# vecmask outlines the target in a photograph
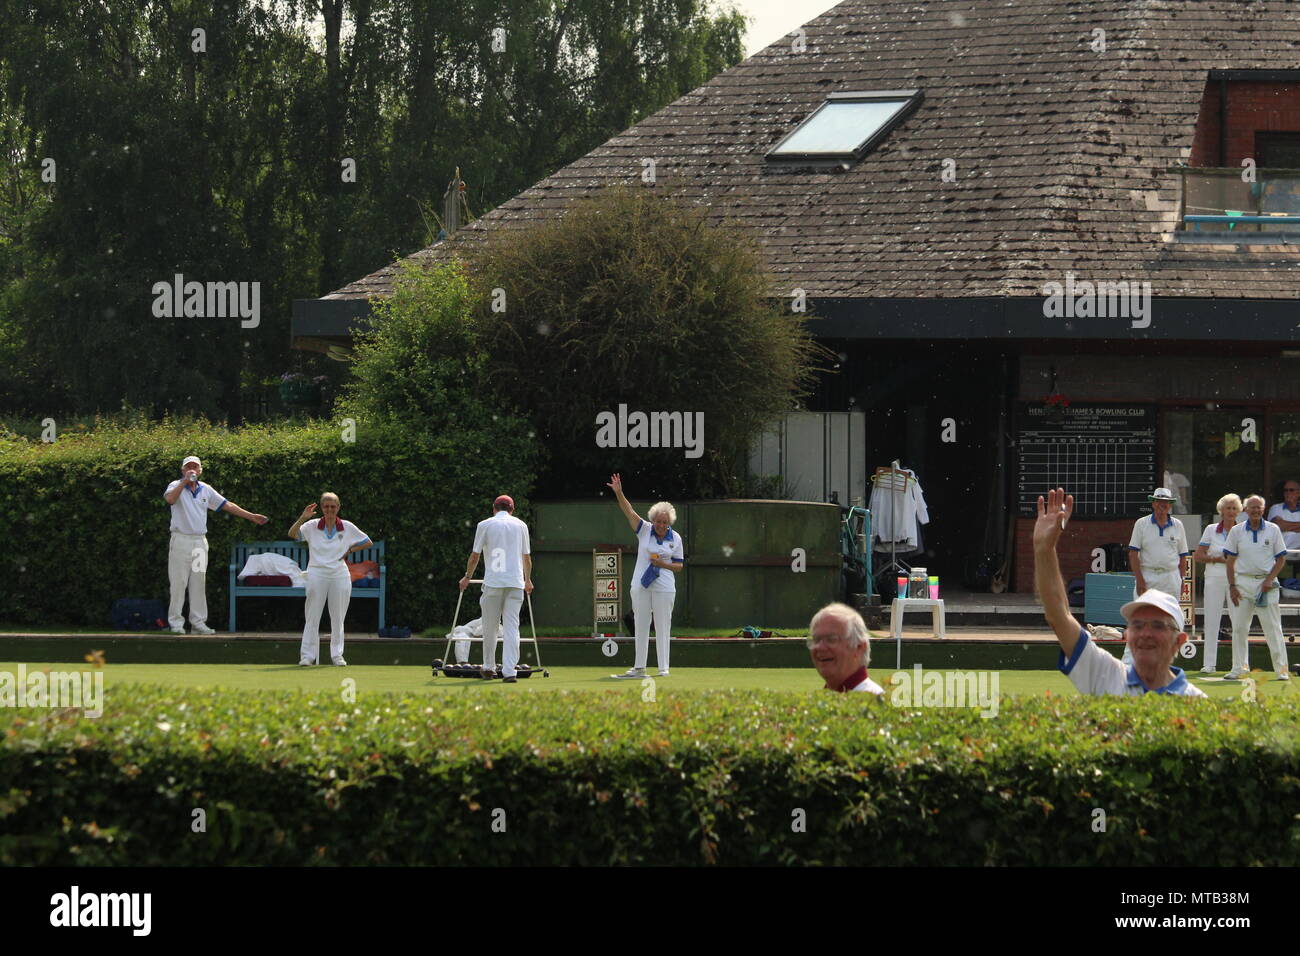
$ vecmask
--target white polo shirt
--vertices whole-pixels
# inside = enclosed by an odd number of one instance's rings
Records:
[[[1207,697],[1205,693],[1188,682],[1183,669],[1171,667],[1174,678],[1168,685],[1152,690],[1143,684],[1134,667],[1125,665],[1121,659],[1115,657],[1091,641],[1088,632],[1081,628],[1078,641],[1068,662],[1063,652],[1058,653],[1058,667],[1071,681],[1080,692],[1097,696],[1142,696],[1150,692],[1193,697]]]
[[[652,523],[641,519],[635,532],[638,542],[638,554],[632,577],[632,587],[639,587],[643,577],[650,565],[649,558],[651,553],[657,553],[661,560],[666,560],[678,564],[684,562],[684,544],[680,534],[670,527],[661,542],[655,537]],[[675,572],[659,567],[659,573],[646,590],[669,592],[675,593]]]
[[[505,510],[499,510],[491,517],[478,523],[472,550],[483,555],[483,575],[484,587],[509,588],[524,588],[525,583],[522,557],[531,554],[528,525]]]
[[[227,500],[206,483],[199,481],[195,490],[187,488],[182,490],[175,503],[170,504],[171,512],[170,531],[179,533],[193,535],[206,535],[207,527],[207,512],[219,510],[223,507]],[[177,486],[184,484],[183,479],[177,479],[169,484],[165,490],[164,496],[171,493]]]
[[[1184,526],[1178,518],[1170,516],[1169,523],[1163,526],[1156,524],[1155,514],[1136,520],[1128,549],[1140,552],[1140,562],[1143,573],[1149,570],[1154,571],[1177,572],[1179,565],[1179,558],[1189,554]]]
[[[326,530],[325,519],[306,522],[299,527],[298,537],[309,545],[309,571],[316,569],[338,574],[349,574],[345,557],[347,550],[359,544],[371,544],[370,538],[352,523],[336,518],[336,526],[332,533]]]
[[[1289,521],[1300,521],[1300,508],[1294,511],[1289,510],[1284,502],[1280,502],[1273,505],[1267,513],[1266,520],[1272,521],[1277,518]],[[1287,549],[1300,549],[1300,531],[1282,532]]]
[[[1286,548],[1281,529],[1271,521],[1261,520],[1259,528],[1251,528],[1248,521],[1234,527],[1230,533],[1224,549],[1225,555],[1236,555],[1235,574],[1240,575],[1263,577],[1270,573],[1277,559],[1285,555]]]
[[[868,677],[865,677],[862,682],[849,689],[849,692],[867,692],[879,695],[884,695],[884,689],[879,685]]]
[[[1222,521],[1205,527],[1199,544],[1206,547],[1208,556],[1216,558],[1224,557],[1223,549],[1231,532],[1231,528],[1221,530]],[[1226,565],[1219,563],[1207,563],[1205,567],[1205,576],[1206,580],[1217,579],[1226,579]]]

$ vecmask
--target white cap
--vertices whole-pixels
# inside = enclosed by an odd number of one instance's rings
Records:
[[[1172,618],[1180,632],[1184,628],[1184,617],[1180,606],[1177,600],[1167,592],[1154,588],[1150,588],[1144,592],[1135,600],[1125,604],[1120,610],[1126,621],[1130,620],[1132,615],[1139,607],[1148,606],[1155,607]]]
[[[1176,502],[1178,499],[1173,495],[1169,489],[1162,487],[1158,487],[1149,497],[1148,501],[1163,501]]]
[[[190,455],[185,458],[182,463],[182,469],[192,462],[199,465],[200,469],[203,466],[198,456]]]

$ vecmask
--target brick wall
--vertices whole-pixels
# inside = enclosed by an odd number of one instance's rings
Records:
[[[1228,94],[1226,154],[1223,166],[1238,167],[1244,158],[1255,158],[1255,133],[1259,131],[1300,132],[1300,84],[1244,81],[1230,81],[1227,85]],[[1208,81],[1203,95],[1189,165],[1194,166],[1218,166],[1219,132],[1219,85],[1217,81]]]
[[[1069,523],[1058,544],[1058,553],[1063,576],[1067,582],[1072,578],[1082,576],[1091,571],[1093,549],[1101,545],[1117,542],[1126,546],[1130,538],[1134,522],[1140,515],[1135,514],[1131,518],[1112,520],[1076,520]],[[1032,534],[1034,519],[1018,518],[1016,522],[1013,576],[1013,588],[1015,592],[1032,593],[1034,569],[1033,565]]]

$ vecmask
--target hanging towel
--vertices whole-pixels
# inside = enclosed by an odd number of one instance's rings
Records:
[[[243,569],[237,576],[240,580],[250,575],[265,576],[287,576],[296,581],[300,575],[305,575],[305,571],[298,567],[297,562],[285,555],[267,552],[249,556]]]
[[[644,588],[649,588],[653,581],[658,578],[661,569],[653,564],[647,564],[647,570],[642,574],[641,583]],[[660,545],[673,540],[673,533],[670,527],[661,540],[651,529],[650,536]]]

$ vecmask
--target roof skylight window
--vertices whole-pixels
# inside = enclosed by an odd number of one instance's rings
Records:
[[[897,90],[892,91],[831,93],[822,105],[766,154],[766,159],[780,161],[840,161],[861,159],[920,104],[924,94],[919,90]]]

